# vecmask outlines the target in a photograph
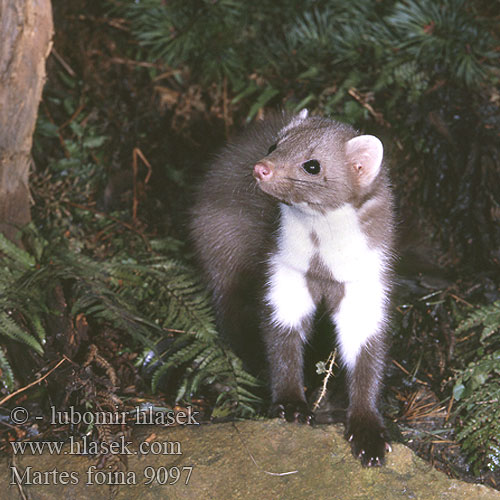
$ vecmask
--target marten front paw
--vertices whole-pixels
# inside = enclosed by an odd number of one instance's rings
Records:
[[[306,403],[302,401],[295,401],[291,402],[277,402],[272,405],[270,414],[272,418],[280,418],[285,419],[289,422],[304,423],[310,425],[314,424],[314,418],[312,412],[310,412]]]
[[[380,466],[384,464],[386,451],[392,451],[391,447],[386,438],[385,428],[375,419],[359,419],[351,418],[349,422],[348,429],[346,436],[351,445],[354,456],[360,459],[363,466],[367,467]]]

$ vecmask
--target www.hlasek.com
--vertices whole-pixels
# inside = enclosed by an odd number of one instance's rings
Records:
[[[173,485],[180,481],[188,484],[193,468],[192,466],[153,467],[147,465],[139,474],[132,470],[125,471],[103,470],[93,465],[87,468],[82,475],[77,471],[59,470],[55,468],[49,471],[38,470],[31,466],[22,467],[10,466],[11,476],[10,485],[59,485],[76,484],[83,480],[88,485],[97,484],[118,485],[143,484],[148,485],[155,483],[163,485]],[[10,443],[14,455],[23,455],[27,453],[34,455],[50,454],[77,455],[182,455],[182,446],[180,441],[142,441],[135,449],[130,441],[126,441],[124,435],[114,441],[92,441],[87,435],[80,438],[70,436],[69,441],[26,441]],[[110,425],[124,423],[120,420],[126,416],[130,423],[130,413],[120,412],[87,412],[79,413],[72,407],[66,412],[57,412],[53,407],[50,424],[85,423],[105,424]],[[198,413],[187,406],[187,411],[153,412],[150,408],[138,411],[133,421],[137,424],[184,425],[199,424],[196,419]],[[12,423],[20,423],[21,415],[25,416],[24,408],[18,407],[11,412]]]

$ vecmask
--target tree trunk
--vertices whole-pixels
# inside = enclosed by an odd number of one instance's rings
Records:
[[[0,0],[0,232],[10,239],[15,240],[18,229],[30,221],[30,196],[28,184],[29,170],[31,159],[32,138],[35,126],[38,108],[45,79],[45,61],[50,51],[52,44],[51,40],[53,32],[52,12],[50,0]]]

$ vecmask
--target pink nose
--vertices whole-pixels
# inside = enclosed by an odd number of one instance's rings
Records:
[[[254,167],[253,174],[255,178],[260,180],[265,181],[269,180],[272,176],[273,172],[272,168],[268,165],[263,163],[257,163]]]

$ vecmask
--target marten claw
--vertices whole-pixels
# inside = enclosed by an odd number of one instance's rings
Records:
[[[275,403],[271,409],[271,417],[278,417],[287,420],[288,422],[303,423],[311,426],[314,422],[313,414],[309,410],[306,403],[300,401],[298,402],[289,402]]]
[[[385,430],[382,425],[375,420],[365,420],[351,419],[348,432],[346,434],[347,440],[351,443],[352,451],[355,457],[361,460],[362,465],[366,467],[376,467],[384,465],[385,452],[392,450],[385,438]]]

